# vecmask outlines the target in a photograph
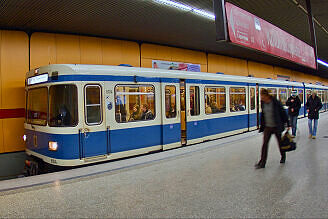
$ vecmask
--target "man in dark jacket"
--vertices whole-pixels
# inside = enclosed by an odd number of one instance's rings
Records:
[[[261,159],[255,166],[256,169],[265,168],[266,163],[267,159],[268,148],[268,144],[272,134],[275,134],[278,141],[279,148],[281,156],[280,163],[285,163],[286,157],[286,153],[280,149],[281,139],[281,134],[285,128],[285,123],[287,123],[288,128],[289,126],[288,117],[281,103],[275,98],[270,95],[266,89],[261,89],[261,105],[262,111],[260,120],[261,124],[260,128],[260,132],[264,132],[263,144],[261,154]]]
[[[148,104],[143,104],[142,107],[142,111],[141,120],[150,120],[154,119],[154,115],[153,114],[149,108]]]
[[[294,137],[296,136],[297,122],[298,117],[300,108],[301,108],[301,102],[297,94],[297,90],[293,90],[292,93],[291,97],[289,97],[286,103],[286,106],[288,106],[288,113],[290,121],[290,123],[292,127],[292,137]]]
[[[322,104],[320,99],[313,90],[312,93],[312,95],[308,98],[306,103],[306,107],[308,114],[308,118],[309,134],[309,138],[315,139],[316,137],[317,128],[319,116],[319,111],[322,107]],[[312,121],[314,121],[314,125],[312,130],[312,128]]]

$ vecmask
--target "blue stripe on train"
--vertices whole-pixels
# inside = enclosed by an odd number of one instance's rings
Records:
[[[80,151],[79,150],[79,134],[52,134],[41,132],[30,130],[24,130],[27,137],[26,144],[27,149],[29,149],[43,155],[54,158],[63,159],[78,159]],[[58,143],[58,151],[48,151],[48,141],[54,141]],[[37,143],[37,147],[34,146],[34,134],[36,137]]]
[[[62,76],[57,76],[59,77],[55,79],[52,77],[50,77],[49,82],[53,82],[74,81],[119,81],[138,82],[156,82],[175,83],[179,83],[179,79],[173,78],[165,78],[151,77],[131,76],[125,76],[105,75],[60,75]]]
[[[110,144],[107,148],[107,141],[103,140],[103,136],[107,134],[106,131],[87,133],[88,137],[85,139],[89,141],[87,145],[85,140],[83,142],[84,134],[78,135],[80,134],[52,134],[28,130],[25,131],[27,138],[26,144],[27,148],[40,154],[50,157],[60,159],[78,159],[82,154],[86,157],[101,155],[106,154],[109,149],[109,153],[114,153],[131,150],[154,146],[162,144],[162,139],[161,128],[163,128],[163,135],[164,133],[163,143],[166,144],[180,142],[180,134],[181,128],[180,124],[169,124],[162,127],[160,125],[143,127],[125,129],[113,130],[110,131]],[[58,143],[58,151],[48,151],[48,141],[54,141]],[[37,147],[34,146],[34,135],[37,135]],[[79,146],[79,142],[83,143]]]
[[[250,114],[249,117],[249,127],[253,127],[257,126],[257,113],[252,113],[254,114]]]
[[[218,134],[235,130],[246,128],[248,128],[248,115],[246,114],[247,115],[242,115],[226,117],[211,119],[197,121],[189,122],[187,124],[187,140],[195,139],[204,137],[206,136]]]
[[[88,144],[86,149],[83,134],[54,134],[26,130],[27,140],[26,144],[28,149],[32,150],[40,154],[57,159],[78,159],[82,153],[88,156],[95,156],[107,153],[107,141],[100,140],[100,136],[106,135],[106,131],[94,133],[88,133],[88,138],[92,138],[92,144]],[[110,143],[108,149],[110,153],[114,153],[144,148],[164,144],[168,144],[180,142],[181,127],[179,123],[176,124],[160,125],[132,128],[126,129],[111,130],[109,139]],[[223,133],[248,127],[248,115],[240,115],[236,116],[227,117],[203,120],[187,123],[187,140]],[[58,151],[48,151],[48,141],[54,141],[58,142]],[[250,126],[256,126],[256,114],[251,114],[250,119]],[[37,135],[37,147],[34,147],[34,142],[33,135]],[[83,144],[79,146],[79,142],[84,142]]]

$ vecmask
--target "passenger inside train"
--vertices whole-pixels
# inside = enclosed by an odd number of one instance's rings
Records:
[[[150,120],[154,119],[154,115],[149,108],[148,104],[143,104],[142,107],[142,111],[141,120]]]

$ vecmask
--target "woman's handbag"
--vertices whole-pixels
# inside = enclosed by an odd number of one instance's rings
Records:
[[[282,136],[280,147],[283,152],[285,152],[292,151],[296,149],[296,144],[293,140],[291,136],[288,131],[286,131],[283,137]]]

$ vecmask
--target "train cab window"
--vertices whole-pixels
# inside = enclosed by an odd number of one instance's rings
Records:
[[[282,88],[280,89],[279,90],[279,100],[282,104],[284,107],[286,104],[286,102],[288,98],[287,93],[287,89],[283,88]]]
[[[250,104],[251,110],[255,110],[255,97],[256,99],[255,94],[255,88],[251,88],[250,91]]]
[[[200,115],[200,98],[199,87],[197,86],[190,86],[190,114],[191,116],[195,116]]]
[[[150,85],[117,85],[115,88],[115,118],[118,123],[133,122],[137,121],[154,120],[156,115],[155,108],[155,90],[154,86]]]
[[[87,85],[85,88],[85,113],[86,123],[89,125],[94,125],[101,124],[102,120],[102,109],[101,86],[97,85]]]
[[[63,85],[56,85],[50,86],[49,91],[49,126],[56,127],[69,127],[76,126],[78,122],[78,112],[77,87],[74,85],[65,84]]]
[[[41,87],[43,88],[39,88],[29,89],[27,92],[27,116],[27,123],[32,124],[45,126],[47,124],[48,100],[48,89],[45,87]]]
[[[172,85],[169,85],[165,86],[165,108],[166,118],[175,118],[176,116],[176,87]]]
[[[230,110],[231,112],[244,111],[246,110],[246,89],[243,87],[231,87],[230,90]]]
[[[226,112],[226,94],[225,87],[205,87],[205,113],[208,114],[222,113]]]
[[[303,90],[304,89],[298,89],[298,95],[301,102],[302,105],[304,101]]]

